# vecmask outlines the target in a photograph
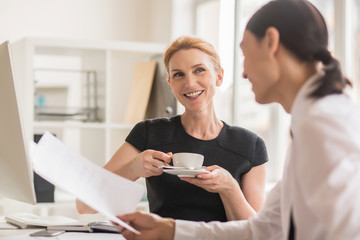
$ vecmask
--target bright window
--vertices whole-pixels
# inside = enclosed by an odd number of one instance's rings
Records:
[[[289,131],[290,117],[279,104],[261,105],[255,102],[250,82],[242,78],[243,66],[242,54],[239,48],[245,26],[250,16],[268,0],[195,0],[196,16],[196,34],[214,44],[220,55],[225,71],[224,85],[217,92],[215,98],[215,108],[219,117],[229,123],[243,127],[255,132],[265,140],[268,149],[269,157],[267,181],[275,181],[281,178],[287,148],[290,141]],[[336,58],[340,60],[345,73],[353,82],[354,87],[350,93],[359,103],[360,101],[360,0],[310,0],[322,13],[328,25],[329,37],[329,48]]]
[[[352,63],[352,67],[350,77],[354,85],[354,98],[356,99],[357,103],[360,103],[360,0],[352,0],[350,9],[352,10],[351,14],[351,18],[350,20],[351,26],[349,30],[351,34],[348,34],[350,37],[351,46],[349,50],[350,60]]]
[[[214,99],[215,110],[219,118],[230,124],[233,122],[233,87],[234,55],[234,19],[235,13],[234,8],[235,0],[211,0],[209,1],[199,1],[196,8],[196,35],[201,38],[213,44],[219,55],[221,60],[221,63],[224,69],[224,78],[223,83],[217,90]]]

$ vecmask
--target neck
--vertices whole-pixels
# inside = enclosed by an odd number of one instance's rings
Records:
[[[282,86],[279,90],[279,97],[278,101],[283,107],[287,113],[290,113],[294,102],[297,95],[301,88],[310,78],[312,76],[317,72],[316,64],[312,63],[299,63],[299,62],[295,65],[290,62],[284,63],[284,70],[282,76]]]
[[[216,138],[220,134],[223,124],[217,117],[213,108],[212,107],[212,111],[202,112],[192,112],[186,111],[182,114],[181,118],[181,122],[186,132],[190,135],[196,138],[204,140],[208,140]]]

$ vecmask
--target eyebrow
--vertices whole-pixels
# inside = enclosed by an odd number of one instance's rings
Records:
[[[191,67],[191,68],[195,68],[199,66],[204,66],[204,64],[200,63],[198,64],[196,64]]]
[[[200,66],[206,66],[204,64],[200,63],[198,64],[196,64],[190,67],[193,69]],[[177,69],[172,69],[171,72],[176,72],[181,71],[183,70]]]

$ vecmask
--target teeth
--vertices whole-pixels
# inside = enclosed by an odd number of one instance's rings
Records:
[[[202,90],[201,90],[199,91],[198,91],[190,93],[185,94],[185,96],[192,98],[199,96],[202,92]]]

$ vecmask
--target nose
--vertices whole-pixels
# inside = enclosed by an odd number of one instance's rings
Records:
[[[244,71],[243,76],[243,78],[246,79],[248,78],[248,76]]]
[[[194,78],[191,74],[187,74],[185,80],[185,82],[187,86],[191,86],[195,84],[194,83],[196,82],[195,76]]]

